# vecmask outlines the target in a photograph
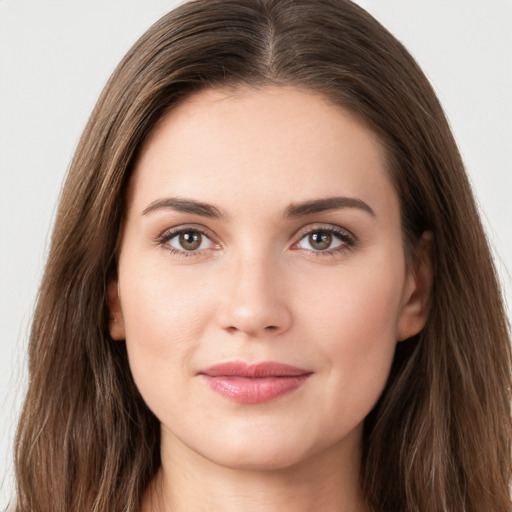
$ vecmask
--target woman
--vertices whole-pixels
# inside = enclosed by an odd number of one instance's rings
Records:
[[[105,88],[81,139],[64,188],[32,330],[30,349],[30,383],[17,437],[18,511],[286,510],[389,511],[510,511],[510,353],[507,326],[492,261],[461,160],[441,108],[428,82],[404,48],[365,11],[344,0],[199,0],[186,3],[156,23],[127,54]]]

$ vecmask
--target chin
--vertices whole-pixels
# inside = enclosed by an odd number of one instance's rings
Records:
[[[246,449],[240,446],[235,449],[229,448],[228,453],[216,454],[210,460],[220,466],[228,468],[249,471],[274,471],[288,469],[298,464],[304,459],[305,455],[297,451],[297,447],[294,449],[287,449],[287,447],[274,448],[264,447],[257,445],[251,443]]]
[[[223,467],[250,471],[272,471],[289,469],[300,464],[332,446],[331,442],[325,443],[326,439],[319,440],[314,437],[308,436],[307,429],[299,429],[295,431],[281,430],[277,427],[271,429],[260,427],[255,426],[249,431],[233,432],[220,438],[218,437],[206,446],[200,447],[198,451],[211,461]]]
[[[196,452],[221,467],[250,471],[276,471],[294,468],[298,470],[306,463],[308,467],[317,463],[323,464],[327,463],[336,465],[341,460],[359,460],[362,436],[362,423],[354,425],[345,424],[345,428],[339,428],[325,429],[320,432],[310,425],[304,424],[299,425],[268,423],[261,421],[246,429],[239,424],[238,429],[233,425],[221,435],[214,438],[207,444],[201,443],[196,445]]]

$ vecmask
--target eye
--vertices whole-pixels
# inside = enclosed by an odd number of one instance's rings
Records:
[[[211,242],[204,234],[198,231],[192,230],[188,230],[177,233],[168,240],[168,244],[176,249],[188,251],[192,251],[204,249],[208,248],[208,247]]]
[[[164,233],[157,239],[158,243],[177,255],[181,255],[186,256],[193,255],[200,251],[219,247],[218,244],[216,244],[202,231],[198,229],[183,227],[185,228],[171,230]]]
[[[305,233],[296,245],[297,248],[317,252],[321,252],[330,253],[342,250],[351,246],[354,245],[354,238],[348,233],[340,228],[336,229],[332,228],[331,229],[323,228],[321,229],[315,229]]]

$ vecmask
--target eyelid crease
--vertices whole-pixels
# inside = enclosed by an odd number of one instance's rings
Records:
[[[291,238],[301,238],[313,232],[321,232],[321,231],[334,233],[349,238],[355,242],[357,241],[357,238],[349,229],[333,224],[317,222],[318,223],[310,223],[295,231]]]
[[[190,224],[186,225],[182,225],[166,229],[153,239],[156,243],[163,244],[172,238],[182,233],[187,232],[197,232],[209,239],[213,243],[219,246],[221,245],[216,239],[215,235],[206,227],[194,224]],[[189,252],[194,252],[192,251],[186,251]]]

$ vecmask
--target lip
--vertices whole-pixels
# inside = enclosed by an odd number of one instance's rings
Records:
[[[200,371],[198,373],[212,390],[233,401],[238,402],[252,404],[267,402],[278,398],[300,387],[311,376],[312,372],[289,365],[275,362],[265,362],[254,364],[250,364],[240,361],[234,361],[215,365]]]

